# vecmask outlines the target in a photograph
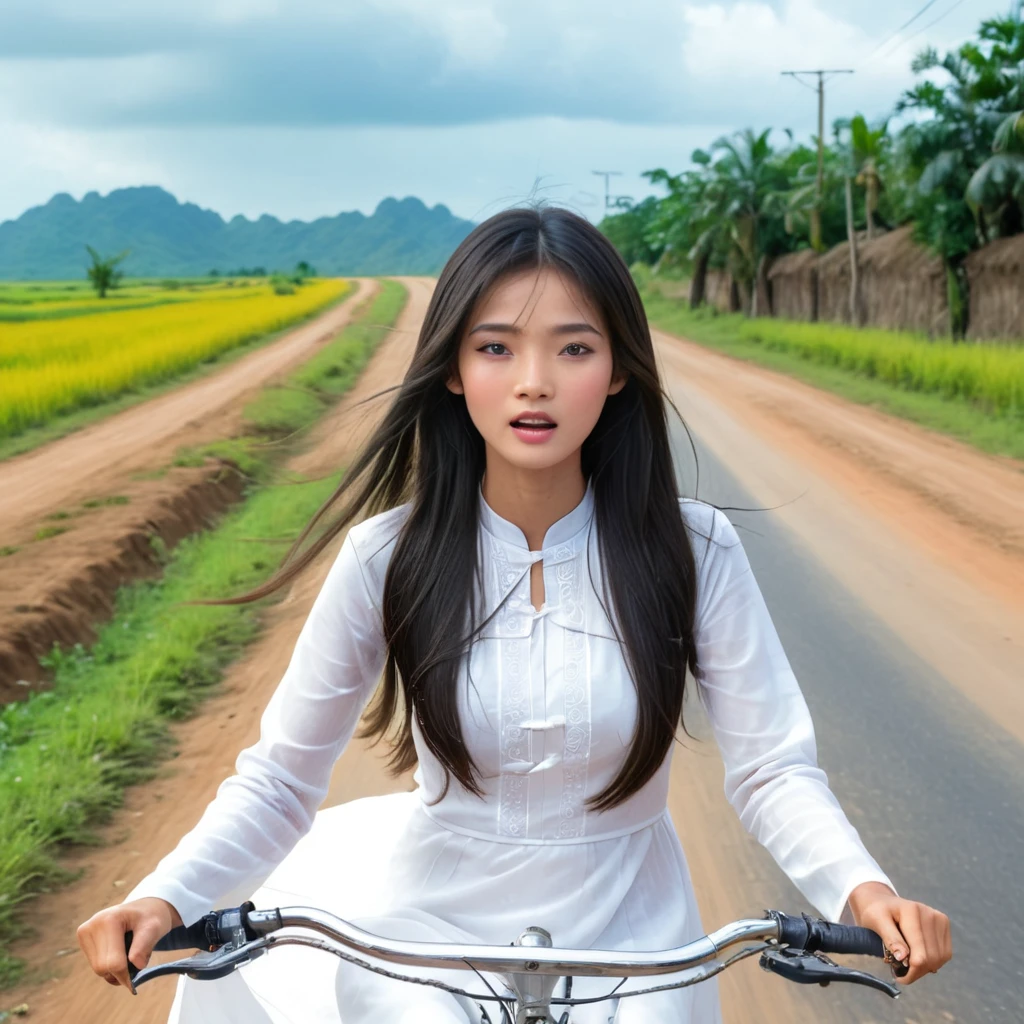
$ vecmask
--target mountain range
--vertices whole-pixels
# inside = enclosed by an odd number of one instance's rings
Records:
[[[383,199],[369,218],[356,210],[310,221],[283,221],[266,214],[253,221],[239,215],[226,222],[218,213],[178,199],[158,186],[116,189],[105,196],[90,191],[79,202],[65,192],[54,195],[46,204],[29,209],[16,219],[0,223],[0,279],[75,279],[83,277],[89,261],[86,244],[107,256],[130,250],[122,266],[127,276],[184,276],[233,271],[241,267],[290,269],[303,260],[328,275],[435,274],[474,224],[455,216],[442,203],[429,208],[416,197]]]

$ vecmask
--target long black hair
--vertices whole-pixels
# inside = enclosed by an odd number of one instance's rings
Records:
[[[464,741],[457,709],[458,673],[479,625],[471,606],[477,563],[478,494],[485,467],[485,446],[469,415],[464,397],[448,389],[468,319],[478,300],[504,276],[524,270],[550,268],[572,279],[602,316],[612,341],[613,375],[627,379],[620,391],[608,396],[596,426],[581,447],[583,477],[592,483],[603,576],[599,593],[611,604],[610,612],[637,695],[636,729],[619,773],[589,804],[595,811],[614,807],[639,790],[655,773],[668,752],[681,719],[686,671],[697,674],[694,622],[696,599],[696,562],[680,509],[670,451],[666,405],[643,304],[625,263],[607,238],[584,218],[556,205],[508,209],[482,222],[462,242],[444,266],[425,315],[411,364],[379,426],[349,467],[340,485],[307,525],[272,578],[250,593],[217,604],[257,600],[291,581],[356,517],[410,504],[387,569],[382,606],[387,653],[382,684],[368,712],[362,734],[392,740],[391,767],[398,774],[417,763],[410,720],[414,714],[427,746],[445,769],[446,788],[453,778],[470,792],[481,793],[476,770]],[[341,511],[306,550],[296,554],[326,512],[337,503]]]

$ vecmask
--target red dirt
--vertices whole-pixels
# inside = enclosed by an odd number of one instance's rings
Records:
[[[900,481],[931,466],[934,450],[947,442],[921,431],[918,445],[906,425],[701,348],[661,337],[659,343],[668,385],[689,421],[764,505],[792,498],[808,486],[808,495],[782,512],[806,534],[808,545],[846,580],[859,563],[878,557],[880,544],[900,587],[905,572],[922,571],[922,588],[933,587],[938,577],[951,573],[969,596],[981,594],[1011,624],[1013,645],[1020,642],[1019,605],[1006,601],[1015,526],[992,509],[1015,507],[1010,465],[958,449],[948,477],[923,475],[928,487],[945,487],[946,502],[936,504],[923,496],[920,482],[904,487]],[[40,936],[18,953],[27,957],[36,980],[4,995],[5,1006],[28,1002],[32,1021],[58,1022],[70,1017],[95,1024],[158,1024],[166,1019],[174,985],[157,983],[135,1000],[92,976],[76,946],[74,927],[100,907],[116,902],[194,824],[242,747],[256,738],[260,713],[281,678],[297,636],[339,543],[340,538],[267,614],[265,633],[228,672],[221,695],[207,702],[194,719],[176,729],[180,753],[155,781],[132,788],[106,835],[115,845],[75,853],[67,862],[85,871],[82,881],[32,904]],[[670,807],[683,839],[705,920],[710,924],[757,913],[775,867],[743,829],[721,794],[721,765],[712,745],[689,743],[675,754]],[[355,428],[348,411],[358,398],[398,380],[409,354],[431,285],[411,281],[412,299],[395,334],[378,351],[353,393],[320,425],[307,452],[293,460],[291,468],[307,474],[327,473],[343,464],[369,417],[360,414]],[[720,981],[726,1020],[732,1024],[772,1024],[808,1018],[801,996],[748,964],[732,970]],[[327,805],[369,794],[409,788],[409,780],[388,778],[377,754],[356,741],[337,764]],[[930,605],[923,601],[894,621],[903,632],[965,633],[958,606]],[[986,528],[968,537],[948,502],[958,500],[956,467],[963,465],[964,509],[976,493],[1006,496],[984,508]],[[863,417],[879,433],[871,453],[887,470],[872,469],[847,445],[838,446],[823,438],[850,436]],[[975,553],[998,551],[998,557],[967,564],[950,556],[945,537],[957,536]],[[823,1022],[852,1024],[852,1018],[830,1004]],[[889,596],[873,585],[869,603],[888,612]],[[977,671],[969,676],[980,689],[988,674]],[[769,398],[788,419],[769,413]],[[795,427],[800,408],[809,416]]]

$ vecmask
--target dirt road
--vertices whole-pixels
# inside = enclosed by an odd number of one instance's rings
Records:
[[[764,506],[801,498],[775,514],[798,532],[814,556],[921,652],[960,664],[975,658],[975,670],[962,681],[963,691],[989,721],[1015,733],[1023,728],[1010,680],[1021,649],[1021,607],[1011,581],[1019,570],[1020,467],[956,448],[945,472],[937,471],[936,452],[950,443],[778,376],[662,336],[658,342],[668,388],[694,430]],[[177,731],[181,753],[154,782],[134,788],[108,833],[117,845],[77,854],[69,862],[86,870],[82,881],[37,903],[41,937],[24,951],[36,970],[50,969],[61,976],[5,994],[0,1006],[29,1002],[33,1021],[58,1022],[72,1015],[88,1024],[155,1024],[165,1019],[174,986],[157,984],[134,1000],[89,975],[74,939],[74,926],[99,907],[116,902],[197,819],[241,747],[256,739],[259,714],[285,669],[292,647],[337,545],[268,614],[267,631],[227,676],[223,693]],[[721,795],[721,765],[712,746],[691,743],[675,754],[670,808],[683,839],[708,925],[761,909],[779,885]],[[351,448],[355,420],[367,425],[366,413],[352,414],[355,401],[395,381],[406,364],[429,291],[429,283],[411,281],[411,300],[393,337],[383,344],[350,397],[324,421],[292,469],[314,475],[342,466]],[[792,990],[746,963],[724,977],[721,986],[728,1024],[775,1023],[812,1019]],[[327,803],[409,787],[409,780],[388,778],[377,755],[355,742],[338,763]],[[815,1019],[834,1022],[874,1018],[846,1016],[822,998]],[[876,1020],[925,1023],[912,1015],[909,995],[906,1013],[879,1008]],[[870,430],[871,441],[858,450],[859,428]],[[942,678],[957,681],[946,660]]]
[[[377,292],[376,281],[359,280],[348,299],[318,317],[208,375],[24,455],[0,463],[0,543],[14,549],[3,556],[0,575],[0,704],[23,699],[34,689],[47,687],[49,674],[39,660],[57,643],[65,647],[95,641],[95,627],[110,617],[117,588],[133,580],[157,575],[162,570],[153,542],[159,540],[167,551],[184,537],[214,521],[243,492],[244,476],[209,459],[203,466],[170,466],[177,448],[227,438],[241,431],[244,407],[263,386],[276,381],[312,355],[349,322],[354,311]]]
[[[916,651],[961,688],[965,696],[1020,741],[1024,741],[1024,630],[1024,463],[987,456],[960,443],[780,375],[662,334],[656,334],[667,382],[685,419],[763,506],[786,505],[770,515],[788,524],[821,562]]]
[[[378,287],[372,280],[359,280],[347,299],[317,317],[217,371],[27,453],[0,462],[0,538],[4,544],[15,545],[33,534],[45,514],[98,495],[111,494],[133,473],[164,465],[178,448],[230,436],[239,421],[244,403],[264,384],[308,359],[319,347],[349,322],[354,309]]]

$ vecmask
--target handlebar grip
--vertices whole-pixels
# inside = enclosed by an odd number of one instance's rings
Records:
[[[813,918],[805,913],[799,918],[776,911],[768,911],[768,916],[777,921],[779,928],[779,943],[811,952],[854,954],[884,957],[884,947],[881,938],[872,930],[857,926],[845,925]]]
[[[208,949],[210,945],[207,928],[207,921],[205,917],[200,921],[188,926],[180,926],[173,928],[157,941],[154,947],[155,950],[201,949]]]
[[[136,976],[139,972],[139,968],[134,965],[128,957],[133,941],[133,931],[129,930],[124,933],[125,949],[129,979],[132,984],[132,989],[134,993],[134,985]]]

